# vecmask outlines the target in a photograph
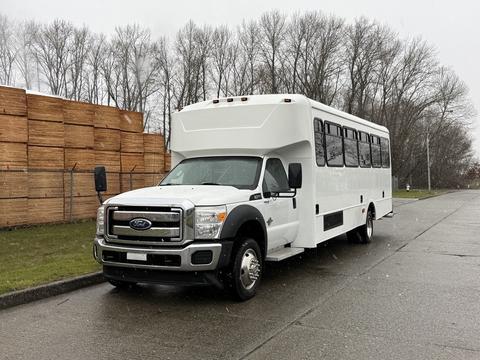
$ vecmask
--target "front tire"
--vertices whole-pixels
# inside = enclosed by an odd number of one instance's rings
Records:
[[[107,280],[109,283],[117,288],[122,289],[129,289],[135,286],[136,284],[135,282],[121,281],[122,280],[107,279]]]
[[[242,238],[240,241],[235,253],[231,269],[229,275],[229,286],[234,297],[241,301],[245,301],[255,296],[258,287],[262,276],[263,264],[261,253],[259,246],[255,240],[251,238]]]

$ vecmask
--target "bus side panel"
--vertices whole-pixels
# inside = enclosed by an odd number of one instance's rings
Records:
[[[315,178],[315,187],[314,191],[315,205],[318,212],[315,217],[315,240],[317,244],[342,234],[364,224],[369,203],[372,202],[375,206],[377,219],[391,212],[391,168],[336,167],[318,166],[315,163],[314,168]],[[315,116],[323,121],[329,121],[361,131],[383,136],[389,135],[362,124],[355,123],[348,120],[322,111],[314,110],[312,121]]]

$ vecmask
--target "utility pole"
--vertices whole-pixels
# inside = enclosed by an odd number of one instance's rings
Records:
[[[430,122],[429,124],[427,120],[426,142],[427,168],[428,186],[428,190],[430,193],[431,189],[431,166],[430,161],[429,144],[430,126]],[[451,110],[445,110],[445,111],[444,115],[448,113],[452,113],[455,111]],[[445,117],[443,116],[442,115],[442,119]]]
[[[428,186],[428,190],[430,193],[431,189],[431,182],[430,167],[430,163],[429,144],[429,131],[427,131],[426,143],[427,153],[427,168]]]

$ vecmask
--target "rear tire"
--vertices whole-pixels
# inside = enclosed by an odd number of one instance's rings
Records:
[[[252,298],[255,294],[261,280],[263,268],[263,262],[260,247],[254,239],[245,237],[240,239],[239,245],[236,250],[228,276],[227,284],[229,287],[232,294],[237,300],[244,301]]]
[[[367,213],[366,222],[366,224],[362,227],[360,231],[361,239],[361,243],[370,243],[373,237],[373,232],[374,226],[373,221],[374,223],[374,217],[373,213],[371,209],[369,209]]]
[[[367,213],[366,220],[365,224],[352,230],[347,233],[347,238],[350,242],[364,244],[370,243],[373,237],[373,225],[374,217],[373,212],[370,208]]]

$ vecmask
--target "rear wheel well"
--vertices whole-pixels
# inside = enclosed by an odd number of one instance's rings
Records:
[[[249,220],[244,223],[238,230],[236,236],[237,239],[244,237],[249,237],[254,239],[258,244],[262,253],[262,259],[265,259],[266,253],[266,240],[263,228],[259,222],[254,220]]]

